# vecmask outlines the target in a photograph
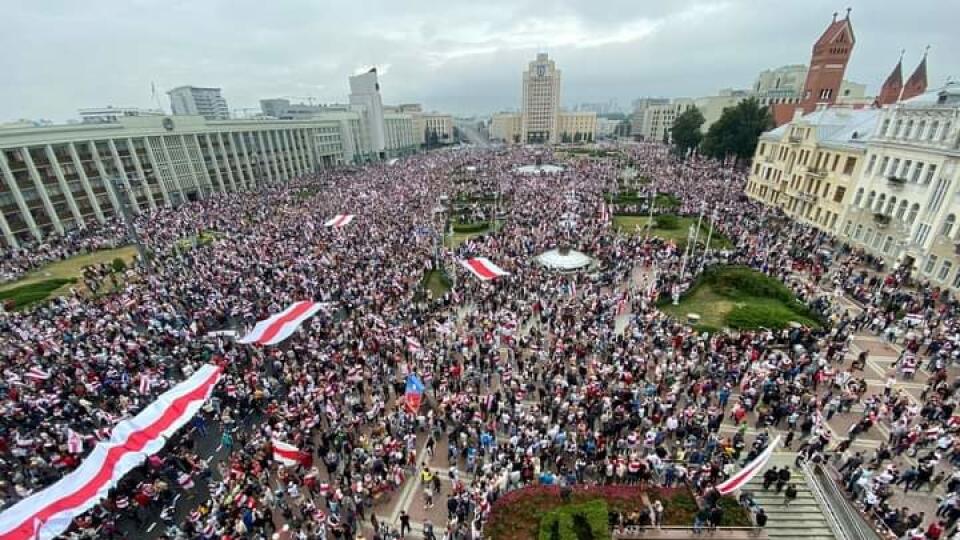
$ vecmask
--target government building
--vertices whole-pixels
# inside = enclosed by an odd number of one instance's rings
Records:
[[[22,242],[38,241],[117,216],[125,202],[133,214],[162,207],[173,207],[217,193],[244,191],[284,182],[321,168],[394,158],[417,151],[418,141],[410,114],[383,111],[374,70],[351,79],[352,96],[349,110],[328,112],[297,120],[253,120],[209,119],[199,115],[157,116],[153,115],[117,116],[109,122],[0,128],[0,237],[6,246],[19,246]]]
[[[597,117],[595,112],[569,112],[560,110],[561,82],[561,72],[547,54],[539,53],[534,61],[530,62],[522,78],[522,104],[520,113],[501,113],[494,115],[491,121],[490,132],[493,139],[516,144],[552,144],[574,142],[592,142],[596,140],[597,132]]]

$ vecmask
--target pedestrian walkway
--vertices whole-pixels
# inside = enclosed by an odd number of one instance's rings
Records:
[[[784,505],[785,499],[783,492],[778,493],[773,485],[767,490],[763,490],[763,472],[759,474],[748,483],[746,489],[752,492],[754,499],[764,510],[769,518],[765,530],[768,537],[774,539],[831,540],[836,538],[821,507],[815,497],[802,471],[793,467],[795,453],[774,453],[767,468],[789,466],[792,472],[791,483],[795,483],[798,493],[797,498],[788,505]]]

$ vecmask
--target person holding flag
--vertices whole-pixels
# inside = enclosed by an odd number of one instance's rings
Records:
[[[415,373],[410,373],[407,377],[405,391],[405,404],[406,410],[415,415],[418,413],[422,400],[425,387],[422,381]]]

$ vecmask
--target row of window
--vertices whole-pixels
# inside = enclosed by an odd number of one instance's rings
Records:
[[[935,175],[937,170],[937,164],[925,164],[919,161],[915,162],[909,159],[893,158],[889,156],[884,156],[880,161],[880,165],[875,169],[878,158],[878,154],[872,154],[868,162],[866,173],[868,175],[874,174],[886,177],[893,177],[905,180],[914,183],[929,184]]]

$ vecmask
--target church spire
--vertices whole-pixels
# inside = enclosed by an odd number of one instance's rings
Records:
[[[902,60],[905,51],[902,49],[897,63],[890,74],[882,85],[881,89],[876,101],[877,106],[888,105],[897,102],[903,89],[902,68]]]
[[[930,46],[926,46],[921,62],[920,62],[904,86],[902,99],[909,99],[925,92],[927,88],[927,57]]]

